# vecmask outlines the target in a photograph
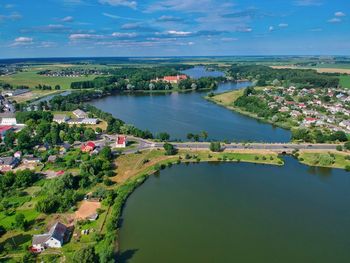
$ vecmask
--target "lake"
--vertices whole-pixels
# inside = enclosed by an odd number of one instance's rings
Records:
[[[172,139],[179,139],[186,140],[187,133],[198,133],[202,131],[208,132],[210,139],[222,140],[251,141],[278,142],[286,142],[290,140],[290,132],[256,120],[231,111],[215,104],[207,101],[202,97],[206,95],[206,92],[191,92],[187,93],[154,94],[133,94],[115,95],[96,100],[90,103],[102,110],[111,113],[116,117],[121,119],[142,129],[147,129],[156,134],[160,132],[168,132]],[[239,83],[231,82],[220,83],[216,92],[221,92],[243,88],[251,84],[248,82]],[[219,74],[216,71],[206,71],[201,67],[197,67],[183,72],[194,77],[198,77],[201,71],[203,75]]]
[[[229,262],[250,263],[266,262],[271,263],[327,263],[331,262],[344,263],[350,262],[350,190],[350,175],[343,170],[314,168],[303,165],[290,157],[286,157],[286,163],[283,167],[242,163],[204,163],[187,165],[183,164],[164,169],[159,176],[152,176],[130,196],[123,211],[120,235],[121,262],[136,263],[150,262],[155,263],[190,263],[194,262],[209,263],[225,263]]]

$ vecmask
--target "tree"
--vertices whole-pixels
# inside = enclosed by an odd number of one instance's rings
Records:
[[[201,136],[205,141],[208,137],[208,133],[206,131],[203,131],[201,132]]]
[[[166,152],[166,155],[175,155],[177,152],[176,148],[171,144],[169,143],[165,143],[163,146]]]
[[[13,148],[15,141],[15,133],[11,130],[10,130],[6,132],[4,141],[5,145],[9,148]]]
[[[110,147],[107,146],[103,148],[102,149],[99,154],[102,158],[109,160],[111,160],[113,156],[112,153],[112,151]]]
[[[73,256],[73,263],[93,263],[98,262],[98,259],[95,253],[95,250],[93,246],[88,246],[76,251]]]
[[[347,150],[350,150],[350,141],[349,141],[344,144],[344,148]]]
[[[55,88],[55,90],[60,90],[61,89],[60,85],[56,85]]]
[[[168,141],[170,139],[170,135],[169,134],[165,132],[161,132],[160,134],[159,132],[158,138],[162,141]]]
[[[27,226],[27,222],[24,215],[25,214],[19,213],[17,215],[16,213],[15,220],[15,227],[22,230],[25,230],[26,226]]]
[[[210,150],[213,152],[220,152],[221,150],[221,146],[220,142],[211,142],[210,145]]]
[[[23,256],[21,260],[22,263],[34,263],[36,262],[36,258],[35,254],[31,253],[32,252],[27,251]]]
[[[190,140],[192,140],[194,136],[192,133],[188,133],[187,135],[187,139]]]
[[[1,225],[0,226],[0,237],[1,237],[6,233],[6,229]]]

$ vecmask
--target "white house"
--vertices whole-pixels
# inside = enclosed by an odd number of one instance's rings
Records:
[[[88,116],[89,115],[85,112],[79,109],[75,110],[72,112],[77,118],[87,118]]]
[[[36,235],[33,235],[32,246],[35,249],[41,251],[48,247],[51,248],[61,248],[63,244],[68,231],[66,226],[59,222],[56,222],[51,228],[48,233]]]
[[[10,113],[1,113],[0,116],[1,120],[0,125],[8,125],[12,126],[13,125],[17,125],[17,121],[15,115],[16,114]]]
[[[67,122],[69,119],[69,117],[65,115],[61,114],[55,114],[53,118],[53,121],[59,123],[59,124]]]

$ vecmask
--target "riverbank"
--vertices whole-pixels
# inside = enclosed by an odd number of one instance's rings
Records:
[[[264,123],[270,124],[274,126],[282,128],[287,130],[291,130],[293,128],[290,124],[283,122],[273,122],[267,119],[260,117],[256,114],[246,111],[234,106],[234,102],[240,97],[243,95],[244,89],[238,89],[240,90],[235,90],[221,93],[213,96],[212,97],[208,96],[203,97],[205,98],[205,99],[218,105],[241,114],[258,120]],[[259,87],[255,88],[259,90]],[[262,89],[261,86],[260,89]]]

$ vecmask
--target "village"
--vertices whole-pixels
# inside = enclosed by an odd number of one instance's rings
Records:
[[[272,87],[264,88],[262,92],[258,95],[262,100],[266,102],[271,110],[276,110],[290,117],[297,127],[304,128],[317,127],[321,129],[326,129],[334,132],[338,131],[342,131],[346,133],[350,133],[350,91],[346,89],[325,89],[317,88],[305,89],[307,88],[299,89],[291,85],[288,89],[282,87],[278,88]]]

